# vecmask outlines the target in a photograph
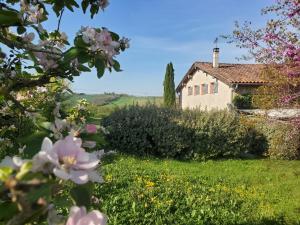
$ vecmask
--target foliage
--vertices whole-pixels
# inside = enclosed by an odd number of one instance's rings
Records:
[[[1,4],[0,15],[0,43],[6,48],[1,48],[0,69],[0,81],[1,79],[0,93],[5,99],[10,100],[23,111],[26,107],[19,103],[13,94],[15,92],[34,87],[41,86],[51,83],[51,79],[58,78],[71,80],[82,72],[91,71],[91,68],[96,68],[98,78],[102,77],[106,69],[110,70],[121,71],[120,64],[115,60],[115,56],[129,47],[128,39],[119,37],[116,33],[112,32],[105,28],[98,28],[82,27],[80,31],[76,34],[73,44],[66,50],[66,46],[70,45],[66,34],[60,30],[60,25],[64,11],[69,10],[73,12],[74,8],[79,8],[78,3],[72,0],[67,0],[62,3],[54,0],[48,1],[10,1],[8,0]],[[108,1],[104,0],[83,0],[81,6],[84,14],[89,6],[92,17],[108,5]],[[43,29],[43,23],[48,20],[49,11],[53,11],[59,19],[57,27],[53,32]],[[6,54],[4,50],[8,49]],[[33,40],[37,37],[38,40]],[[17,33],[13,32],[15,29]]]
[[[264,153],[272,159],[285,159],[290,160],[299,159],[300,155],[300,148],[299,129],[290,122],[277,121],[273,121],[266,118],[255,117],[253,118],[243,118],[243,124],[248,127],[255,130],[260,133],[263,134],[267,141],[267,149]]]
[[[90,115],[90,111],[88,109],[89,103],[84,99],[78,100],[78,103],[74,107],[69,110],[68,115],[66,119],[72,124],[76,124],[80,125],[81,124],[85,124],[86,120]]]
[[[114,112],[103,120],[102,124],[109,130],[108,139],[114,149],[115,148],[121,151],[137,155],[152,155],[162,157],[177,157],[185,152],[191,143],[190,138],[190,131],[176,124],[175,120],[180,114],[180,110],[165,108],[160,108],[153,105],[140,106],[136,105],[137,106],[128,106]]]
[[[239,109],[251,109],[252,107],[252,95],[250,94],[245,94],[241,95],[235,95],[234,99],[233,97],[233,102],[234,106],[235,106]]]
[[[176,103],[176,95],[174,77],[174,70],[172,62],[167,65],[165,77],[163,85],[164,85],[164,105],[167,107],[175,107]]]
[[[256,137],[257,133],[249,133],[247,129],[241,124],[239,116],[233,113],[223,110],[225,111],[186,111],[179,122],[179,124],[193,131],[191,138],[193,141],[190,149],[188,158],[199,159],[239,157],[241,153],[252,151],[250,149],[253,145],[252,141],[257,140],[249,137],[251,135]]]
[[[109,224],[152,224],[214,224],[273,225],[286,224],[294,225],[299,224],[299,214],[297,210],[300,206],[299,201],[295,201],[300,194],[299,185],[299,161],[251,160],[235,160],[196,162],[182,162],[170,160],[144,159],[125,156],[120,156],[116,158],[105,158],[103,167],[106,183],[94,189],[94,195],[100,198],[100,204],[96,202],[94,206],[98,206],[109,216]]]
[[[248,151],[251,144],[248,139],[247,130],[240,125],[238,116],[225,111],[206,112],[204,111],[183,111],[150,105],[144,106],[130,106],[117,110],[103,120],[103,125],[109,130],[108,141],[112,146],[120,151],[136,155],[151,155],[161,157],[169,157],[185,159],[201,159],[238,156],[242,152]]]
[[[0,112],[0,159],[3,159],[7,155],[13,155],[18,153],[18,148],[24,147],[22,146],[16,145],[16,140],[28,132],[33,132],[35,128],[34,124],[33,119],[29,114],[25,115],[21,113],[13,107],[9,107],[5,101],[0,105],[1,109]]]
[[[300,99],[296,98],[289,101],[288,104],[283,104],[282,99],[282,95],[288,95],[290,91],[294,90],[294,87],[297,86],[300,81],[299,77],[291,79],[287,76],[283,76],[277,69],[271,68],[266,68],[261,75],[264,80],[265,80],[270,84],[261,86],[257,89],[255,94],[253,96],[253,105],[258,108],[265,109],[271,109],[285,107],[299,107],[300,103]]]
[[[116,56],[129,47],[129,40],[105,28],[82,27],[75,36],[73,44],[69,44],[67,34],[61,31],[60,27],[64,12],[68,10],[74,13],[74,8],[81,8],[85,14],[89,8],[91,18],[109,5],[108,0],[82,0],[80,6],[78,1],[70,0],[59,1],[55,0],[42,1],[28,0],[5,0],[0,3],[0,76],[1,149],[4,143],[13,149],[20,156],[7,156],[0,162],[0,206],[1,212],[0,223],[12,225],[23,224],[76,224],[92,224],[105,225],[107,219],[105,215],[96,210],[86,213],[90,208],[91,188],[95,182],[101,183],[103,180],[97,169],[105,150],[88,153],[83,147],[93,149],[97,146],[96,142],[83,140],[79,137],[89,138],[89,134],[96,134],[97,126],[93,124],[85,124],[85,119],[87,115],[86,102],[80,102],[79,106],[71,111],[68,122],[60,108],[63,94],[68,88],[64,84],[66,80],[72,81],[83,72],[90,72],[92,68],[96,68],[98,78],[102,77],[106,70],[121,71],[119,62],[115,60]],[[6,144],[11,141],[8,137],[18,138],[14,133],[18,128],[22,132],[32,133],[30,121],[41,120],[43,127],[52,132],[50,136],[57,141],[45,137],[39,149],[31,150],[38,152],[32,157],[25,159],[24,149],[16,141]],[[50,15],[56,16],[58,22],[56,27],[53,31],[44,29],[43,26]],[[62,202],[57,199],[62,197],[64,192],[68,196]],[[69,211],[69,218],[64,217]]]
[[[286,0],[278,0],[272,5],[262,10],[262,14],[267,14],[269,17],[264,27],[256,29],[251,28],[251,22],[246,22],[241,26],[237,21],[236,27],[232,35],[227,37],[230,43],[236,43],[237,47],[249,49],[250,56],[254,58],[257,62],[267,64],[267,68],[264,76],[269,84],[263,91],[263,97],[265,97],[270,89],[269,95],[275,93],[274,99],[271,101],[273,105],[279,104],[284,105],[294,105],[295,101],[299,102],[300,91],[300,74],[299,70],[300,62],[300,44],[299,40],[300,8],[300,2],[297,0],[290,1]]]

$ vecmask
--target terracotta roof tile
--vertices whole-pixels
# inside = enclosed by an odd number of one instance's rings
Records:
[[[200,70],[215,77],[225,83],[229,85],[233,84],[237,84],[260,85],[265,83],[265,81],[261,79],[261,73],[265,65],[261,64],[230,64],[220,63],[219,68],[213,68],[212,63],[204,62],[195,62],[179,84],[176,90],[180,91],[181,87],[192,77],[197,70]]]

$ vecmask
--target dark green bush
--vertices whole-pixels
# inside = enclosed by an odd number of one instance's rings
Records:
[[[180,115],[180,111],[173,109],[163,108],[159,108],[153,105],[148,105],[146,106],[129,106],[121,109],[114,112],[103,120],[103,124],[109,131],[108,139],[113,148],[115,148],[123,152],[141,156],[148,155],[152,155],[160,157],[177,157],[187,151],[191,145],[192,139],[192,132],[182,126],[179,126],[175,121]]]
[[[199,111],[182,111],[174,109],[163,108],[151,105],[145,106],[130,106],[117,110],[103,120],[103,125],[109,130],[108,141],[112,147],[120,151],[141,156],[150,155],[161,157],[169,157],[185,159],[201,159],[227,157],[234,157],[243,152],[247,152],[252,145],[249,141],[247,130],[241,126],[237,115],[224,111],[207,112]]]
[[[244,94],[242,95],[236,95],[233,99],[233,105],[237,107],[239,109],[249,109],[253,108],[252,103],[252,95],[250,94]]]

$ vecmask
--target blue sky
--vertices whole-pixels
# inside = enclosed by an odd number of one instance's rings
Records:
[[[113,92],[137,95],[146,95],[157,96],[162,95],[162,86],[166,64],[172,60],[175,70],[175,83],[178,84],[185,73],[194,61],[211,61],[212,57],[213,41],[217,36],[230,33],[233,29],[235,21],[251,20],[256,25],[263,25],[265,19],[260,14],[260,9],[271,4],[274,0],[112,0],[108,8],[91,20],[88,15],[84,15],[80,12],[65,14],[61,26],[71,39],[81,26],[107,27],[121,35],[131,39],[131,48],[117,58],[122,66],[123,72],[106,73],[103,78],[98,79],[95,72],[82,74],[72,85],[73,90],[77,92],[94,93]],[[245,51],[225,43],[222,39],[219,44],[221,62],[237,62],[236,57],[243,55]]]

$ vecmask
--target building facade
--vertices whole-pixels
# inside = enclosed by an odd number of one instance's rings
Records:
[[[221,109],[227,109],[232,103],[233,99],[236,94],[243,94],[252,93],[260,86],[266,84],[261,78],[261,73],[264,67],[262,64],[229,64],[219,63],[219,49],[214,49],[213,63],[203,62],[195,62],[186,74],[178,86],[176,90],[179,96],[179,102],[182,109],[193,109],[198,108],[202,110]]]

